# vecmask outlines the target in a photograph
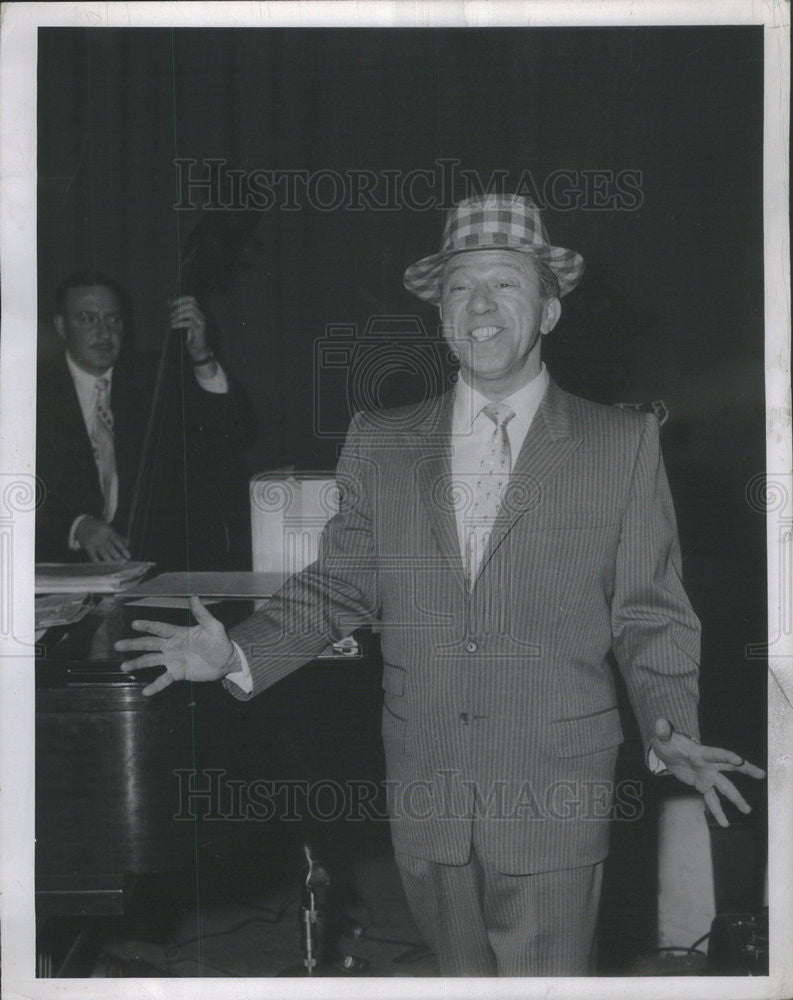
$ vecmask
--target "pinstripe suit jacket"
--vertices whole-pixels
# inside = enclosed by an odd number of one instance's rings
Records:
[[[665,716],[682,731],[697,735],[699,625],[683,589],[674,510],[661,458],[656,417],[617,410],[570,396],[551,382],[520,451],[475,584],[467,587],[459,548],[450,475],[451,395],[418,408],[355,416],[337,471],[342,500],[340,513],[326,526],[317,562],[292,578],[267,606],[231,632],[248,657],[256,694],[317,654],[329,635],[341,637],[363,622],[380,622],[384,668],[383,734],[394,845],[398,851],[447,864],[467,861],[474,813],[480,826],[482,848],[501,871],[517,874],[572,867],[601,860],[607,852],[609,810],[617,749],[622,739],[613,679],[605,658],[611,649],[623,673],[645,745],[649,745],[654,719]]]

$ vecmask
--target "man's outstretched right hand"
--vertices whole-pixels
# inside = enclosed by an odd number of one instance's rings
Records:
[[[143,637],[116,641],[115,648],[120,651],[149,651],[138,657],[121,663],[121,670],[127,673],[143,668],[165,666],[166,670],[142,691],[146,697],[157,693],[178,679],[200,682],[216,681],[239,667],[239,657],[221,622],[214,618],[197,597],[190,597],[190,610],[198,624],[192,627],[171,625],[163,622],[138,620],[132,622],[132,629],[148,634]]]

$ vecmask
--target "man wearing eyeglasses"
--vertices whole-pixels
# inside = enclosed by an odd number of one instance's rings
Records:
[[[172,568],[202,561],[202,553],[211,553],[216,566],[219,555],[207,536],[216,532],[228,536],[222,525],[207,524],[197,503],[191,512],[186,482],[195,479],[188,465],[199,463],[202,474],[219,453],[233,456],[250,431],[239,394],[209,348],[206,319],[195,297],[182,295],[169,303],[169,325],[183,330],[183,362],[195,375],[172,375],[164,389],[170,397],[183,392],[157,443],[167,472],[164,488],[157,488],[152,516],[154,527],[150,551],[131,552],[126,526],[154,389],[155,367],[150,359],[134,355],[125,343],[129,312],[124,291],[112,279],[94,272],[78,272],[67,277],[56,289],[54,331],[66,349],[58,364],[38,372],[37,473],[45,494],[37,518],[37,561],[66,561],[84,559],[101,562],[147,557]],[[199,529],[188,532],[187,517],[192,512]],[[190,554],[185,546],[190,535]],[[237,469],[241,483],[246,477]]]

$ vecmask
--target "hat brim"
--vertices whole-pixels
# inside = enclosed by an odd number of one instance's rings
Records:
[[[406,269],[403,280],[405,288],[422,300],[438,305],[441,299],[441,283],[443,268],[447,260],[462,253],[469,253],[487,250],[507,250],[535,257],[545,263],[555,275],[559,283],[561,298],[575,288],[584,273],[585,265],[583,257],[575,251],[546,244],[536,245],[511,245],[494,243],[489,245],[479,245],[468,248],[452,249],[431,255],[416,262]]]

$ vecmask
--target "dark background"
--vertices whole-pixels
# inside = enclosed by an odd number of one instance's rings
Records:
[[[680,521],[687,587],[704,624],[703,737],[762,760],[765,735],[765,662],[745,656],[745,646],[765,638],[764,516],[746,501],[747,486],[764,468],[762,154],[762,27],[687,28],[376,30],[40,29],[38,110],[40,356],[58,350],[50,329],[52,288],[66,272],[89,265],[112,274],[128,288],[134,303],[136,345],[155,349],[165,329],[165,299],[177,291],[180,250],[204,211],[178,211],[175,158],[222,159],[234,169],[407,171],[452,158],[485,183],[495,169],[507,171],[506,191],[528,170],[538,187],[554,171],[641,171],[641,205],[630,210],[549,207],[544,216],[553,242],[579,250],[588,262],[584,280],[564,304],[563,321],[546,343],[549,368],[564,388],[603,402],[665,403],[664,449]],[[404,266],[438,248],[441,210],[319,211],[304,202],[297,211],[260,211],[255,235],[226,288],[203,300],[218,322],[220,356],[244,384],[260,417],[259,440],[247,458],[255,471],[284,464],[319,470],[331,468],[351,410],[365,401],[349,387],[367,383],[344,369],[318,370],[313,355],[329,324],[374,331],[393,349],[400,325],[427,335],[389,377],[376,372],[377,394],[385,403],[437,389],[443,380],[430,345],[437,331],[435,312],[402,289]],[[469,193],[460,182],[447,198]]]

